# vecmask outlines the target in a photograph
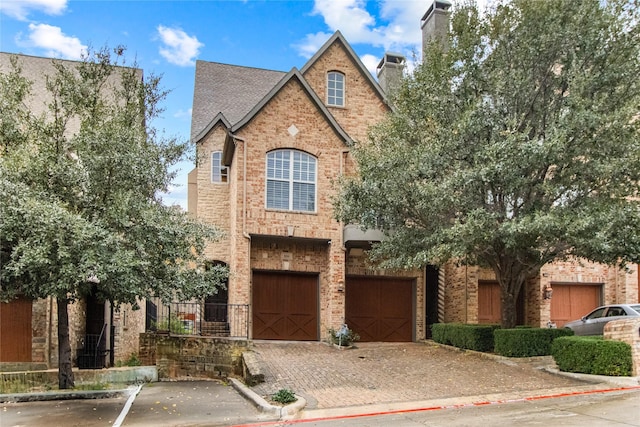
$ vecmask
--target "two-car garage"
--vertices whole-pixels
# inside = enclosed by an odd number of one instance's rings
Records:
[[[263,271],[254,271],[253,275],[252,314],[254,339],[309,341],[318,341],[324,336],[320,328],[320,307],[319,274]],[[413,342],[414,332],[414,279],[365,276],[361,277],[347,277],[345,289],[345,321],[351,329],[358,333],[361,341],[400,342]]]

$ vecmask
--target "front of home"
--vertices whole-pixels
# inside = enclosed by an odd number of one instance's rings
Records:
[[[211,259],[229,265],[228,303],[250,305],[250,336],[254,339],[305,340],[317,341],[325,338],[328,328],[337,328],[345,321],[367,341],[411,341],[425,336],[422,318],[424,272],[386,272],[368,269],[364,264],[364,250],[370,243],[359,229],[351,233],[333,218],[332,197],[337,179],[343,174],[354,173],[354,165],[348,149],[356,141],[365,140],[368,126],[382,119],[389,110],[381,88],[366,69],[341,34],[337,31],[302,69],[283,73],[201,61],[197,62],[192,131],[198,147],[198,167],[190,175],[190,212],[226,230],[226,238],[208,248]]]
[[[283,72],[201,61],[197,61],[191,134],[198,151],[197,167],[189,174],[189,212],[225,230],[225,238],[207,248],[210,259],[230,266],[227,303],[249,305],[248,336],[254,339],[318,341],[326,339],[328,330],[346,323],[366,341],[414,341],[429,337],[428,325],[437,322],[500,323],[500,291],[493,272],[472,266],[446,265],[439,269],[432,266],[412,271],[384,271],[366,264],[366,250],[383,236],[374,230],[363,231],[356,225],[338,223],[333,217],[333,201],[339,176],[357,173],[350,149],[354,141],[367,142],[367,129],[390,112],[385,91],[402,71],[403,57],[386,53],[378,68],[378,81],[373,78],[340,32],[336,32],[302,68]],[[636,265],[627,271],[577,260],[546,265],[537,278],[524,286],[518,305],[518,323],[534,326],[563,325],[566,321],[580,317],[599,304],[637,301],[639,284]],[[425,41],[447,28],[449,2],[435,1],[421,21]]]

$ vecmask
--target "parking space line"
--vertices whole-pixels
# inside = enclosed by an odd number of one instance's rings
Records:
[[[122,410],[115,422],[114,421],[113,427],[120,427],[129,411],[136,397],[142,388],[142,384],[140,384],[135,391],[132,392]]]

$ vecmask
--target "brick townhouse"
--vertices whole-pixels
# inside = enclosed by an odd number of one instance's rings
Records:
[[[428,325],[437,322],[494,323],[500,321],[499,287],[491,271],[474,267],[443,266],[411,271],[386,271],[372,268],[366,264],[366,250],[381,237],[375,230],[362,231],[357,225],[342,224],[334,220],[332,202],[338,177],[356,172],[350,149],[353,141],[366,141],[367,129],[390,112],[383,88],[389,88],[402,70],[403,56],[387,52],[378,66],[378,80],[373,78],[340,32],[336,32],[301,69],[292,68],[288,73],[198,60],[196,66],[191,135],[199,153],[196,167],[189,175],[189,212],[225,230],[225,238],[207,248],[210,260],[230,266],[228,290],[220,293],[215,301],[250,305],[249,336],[254,339],[319,341],[326,339],[329,328],[338,328],[344,321],[366,341],[414,341],[428,337]],[[550,320],[561,326],[601,304],[638,301],[638,266],[630,266],[630,273],[612,267],[577,261],[545,265],[537,279],[527,284],[519,298],[518,321],[523,324],[545,327]],[[448,28],[448,1],[435,1],[420,21],[424,41]]]
[[[70,342],[74,363],[92,367],[112,366],[118,360],[127,359],[131,354],[138,352],[138,335],[145,330],[145,310],[134,310],[128,305],[119,306],[119,310],[107,301],[99,300],[92,295],[69,305],[69,324]],[[58,366],[57,306],[53,297],[33,301],[26,298],[20,298],[6,303],[0,302],[0,371],[53,368]],[[47,103],[51,101],[47,96],[46,75],[55,75],[54,60],[48,58],[0,52],[0,73],[7,73],[11,71],[11,57],[16,57],[22,70],[22,75],[32,82],[31,97],[26,101],[33,115],[45,114],[47,110]],[[55,60],[69,69],[76,66],[79,62],[63,60]],[[103,357],[95,358],[95,349],[89,348],[95,340]],[[71,124],[70,131],[74,129]]]

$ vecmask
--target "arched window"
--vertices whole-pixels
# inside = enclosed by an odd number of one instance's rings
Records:
[[[271,209],[277,209],[310,212],[314,212],[316,205],[316,158],[303,152],[295,150],[283,149],[267,153],[266,194],[266,208]]]
[[[228,182],[228,168],[222,165],[222,151],[213,151],[211,159],[211,181],[214,183],[224,183]]]
[[[327,74],[327,105],[331,106],[335,106],[344,107],[345,103],[345,76],[341,73],[336,71],[332,71]]]

